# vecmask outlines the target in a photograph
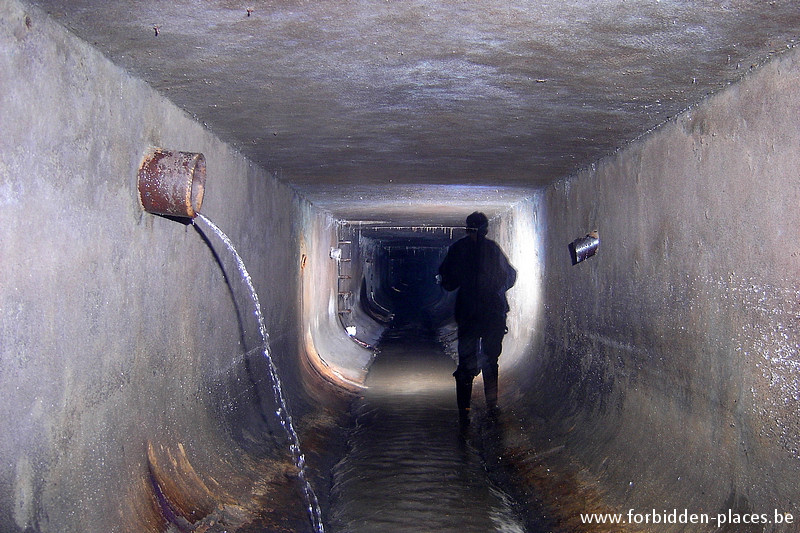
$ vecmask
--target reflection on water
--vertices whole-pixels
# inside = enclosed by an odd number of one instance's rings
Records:
[[[349,454],[335,467],[329,530],[343,532],[447,532],[524,532],[523,524],[513,513],[508,496],[491,484],[477,451],[470,444],[471,435],[460,431],[456,407],[452,361],[431,341],[403,342],[392,339],[385,343],[367,378],[368,391],[356,407],[357,424],[349,442]]]

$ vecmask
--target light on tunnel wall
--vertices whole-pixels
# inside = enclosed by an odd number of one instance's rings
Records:
[[[594,230],[585,236],[577,239],[573,241],[569,244],[569,248],[572,264],[575,265],[595,255],[600,243],[598,230]]]
[[[342,256],[342,251],[340,248],[336,248],[332,247],[330,250],[330,255],[331,259],[333,259],[337,261],[340,261]]]

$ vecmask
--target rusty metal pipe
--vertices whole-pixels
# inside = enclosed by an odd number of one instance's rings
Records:
[[[196,153],[156,149],[146,157],[138,172],[138,187],[141,204],[144,210],[154,214],[193,218],[197,216],[201,208],[204,192],[206,172],[205,158],[202,153]]]

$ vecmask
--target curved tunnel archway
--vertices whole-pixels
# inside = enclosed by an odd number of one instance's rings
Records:
[[[429,227],[425,228],[372,226],[359,228],[359,249],[363,251],[361,260],[364,264],[359,303],[365,309],[378,316],[388,313],[393,327],[415,328],[422,330],[435,331],[452,320],[452,295],[441,288],[436,279],[438,268],[448,247],[453,241],[453,229],[444,227]]]

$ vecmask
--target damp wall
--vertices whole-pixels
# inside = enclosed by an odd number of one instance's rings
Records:
[[[301,242],[304,265],[302,277],[302,322],[304,346],[304,358],[311,373],[324,381],[348,391],[357,392],[363,389],[363,384],[374,353],[371,348],[362,346],[345,334],[346,323],[340,317],[340,312],[347,310],[350,314],[355,306],[346,304],[339,292],[354,291],[360,277],[359,261],[349,261],[359,256],[358,252],[340,243],[340,222],[330,215],[310,209]]]
[[[205,225],[143,213],[136,191],[136,171],[150,147],[204,153],[208,167],[202,212],[225,232],[240,252],[259,296],[270,335],[268,348],[284,381],[284,389],[302,439],[310,411],[297,355],[302,348],[299,315],[301,263],[297,245],[305,224],[326,218],[142,82],[131,77],[40,13],[11,0],[0,2],[0,249],[0,484],[0,528],[3,532],[164,531],[168,519],[177,524],[245,523],[260,507],[280,510],[262,518],[263,525],[301,530],[309,524],[283,430],[272,415],[277,409],[252,304],[233,261],[218,238]]]
[[[506,211],[490,221],[490,231],[488,236],[497,242],[505,252],[511,264],[517,271],[517,278],[514,286],[506,293],[510,310],[507,316],[507,324],[508,332],[503,342],[503,350],[499,363],[504,375],[509,371],[519,372],[525,375],[525,369],[529,367],[531,358],[535,358],[543,329],[543,308],[542,280],[544,264],[542,202],[542,196],[540,192],[531,191],[530,197],[515,203]]]
[[[681,511],[692,513],[756,513],[772,520],[775,512],[790,512],[799,518],[800,430],[800,287],[797,280],[800,273],[800,121],[800,55],[793,49],[774,58],[772,62],[580,174],[555,184],[542,192],[543,331],[508,397],[532,427],[546,428],[536,452],[569,459],[578,467],[578,483],[618,512]],[[572,266],[567,244],[597,228],[601,242],[596,256]],[[795,531],[794,525],[747,526],[748,530]],[[592,506],[587,502],[561,512],[586,512]],[[674,524],[657,530],[683,530]]]

